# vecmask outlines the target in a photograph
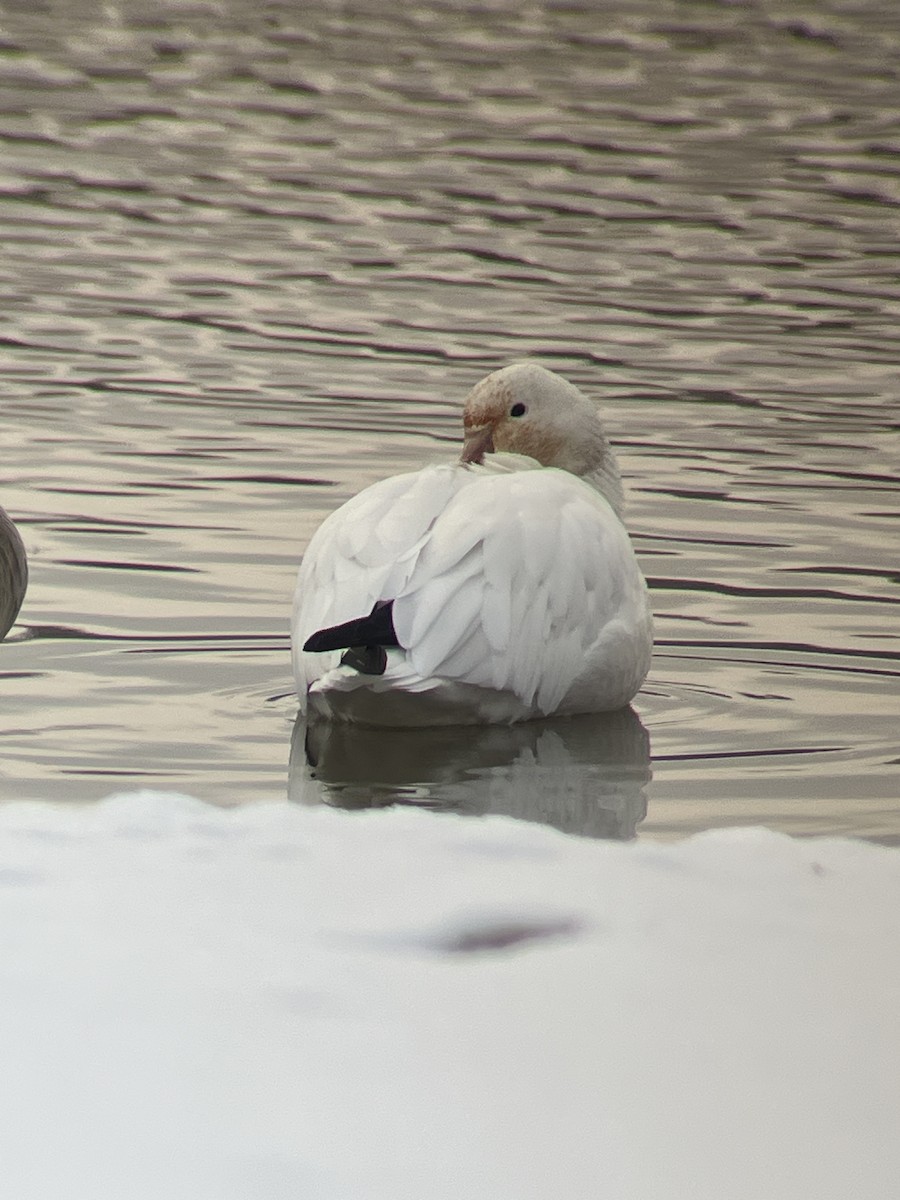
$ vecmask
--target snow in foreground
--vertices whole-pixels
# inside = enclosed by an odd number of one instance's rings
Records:
[[[675,845],[590,843],[500,817],[481,821],[400,810],[354,814],[276,804],[223,812],[184,797],[145,793],[112,799],[88,810],[25,803],[0,809],[0,1167],[3,1195],[25,1200],[600,1200],[886,1200],[900,1175],[900,852],[847,841],[797,841],[761,830],[717,831]]]

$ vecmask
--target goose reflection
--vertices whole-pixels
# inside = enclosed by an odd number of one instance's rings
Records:
[[[28,576],[26,552],[17,528],[4,510],[0,506],[0,640],[4,637],[15,621],[25,594]]]
[[[403,804],[474,815],[499,814],[544,823],[566,832],[611,839],[631,839],[646,813],[645,786],[651,779],[649,737],[637,714],[630,707],[617,712],[543,720],[509,726],[447,727],[428,729],[375,729],[298,717],[293,733],[289,777],[289,797],[293,802],[353,809]]]

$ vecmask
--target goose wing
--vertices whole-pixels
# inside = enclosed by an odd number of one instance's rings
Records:
[[[548,469],[505,475],[486,475],[453,497],[422,548],[404,592],[394,599],[393,618],[397,636],[418,676],[440,676],[512,693],[523,703],[545,713],[554,712],[601,645],[643,635],[647,622],[646,589],[626,531],[606,501],[586,484],[565,472]]]
[[[317,631],[367,615],[378,601],[390,600],[402,592],[414,570],[420,550],[455,491],[465,483],[465,472],[455,466],[441,465],[384,479],[363,490],[326,518],[312,538],[300,566],[296,585],[292,623],[292,648],[295,674],[302,702],[310,683],[339,662],[340,650],[324,654],[303,653],[302,646]]]

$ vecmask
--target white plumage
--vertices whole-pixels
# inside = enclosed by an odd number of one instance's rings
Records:
[[[389,478],[367,488],[327,518],[311,540],[298,575],[292,630],[294,666],[301,703],[322,716],[389,726],[508,722],[550,715],[612,710],[630,702],[649,669],[652,634],[647,589],[620,517],[621,491],[617,468],[594,404],[564,379],[534,364],[517,364],[487,376],[469,395],[464,412],[465,442],[461,461]],[[388,604],[397,643],[365,631],[325,652],[303,650],[311,635],[366,617],[379,604]],[[380,642],[382,673],[364,673],[340,647]]]

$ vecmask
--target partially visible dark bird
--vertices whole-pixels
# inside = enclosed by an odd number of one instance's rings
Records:
[[[15,621],[22,603],[27,588],[28,576],[27,558],[23,542],[15,525],[4,510],[0,507],[0,640],[4,637]]]

